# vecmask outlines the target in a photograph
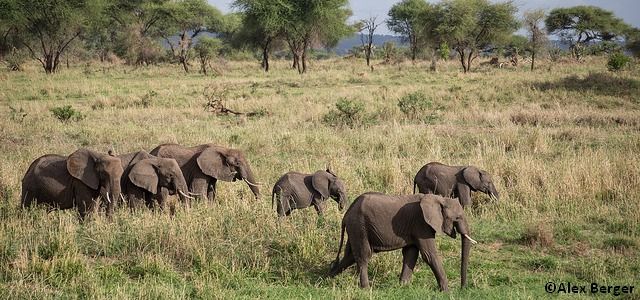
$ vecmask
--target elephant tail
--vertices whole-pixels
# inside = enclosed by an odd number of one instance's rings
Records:
[[[417,184],[415,180],[414,179],[413,190],[413,194],[416,194],[416,188]]]
[[[340,253],[341,253],[344,240],[344,236],[346,227],[344,222],[342,222],[341,227],[341,235],[338,249],[336,258],[333,264],[333,268],[337,267],[339,265],[340,259]]]

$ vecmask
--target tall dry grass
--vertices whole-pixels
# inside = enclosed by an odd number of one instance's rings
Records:
[[[229,62],[223,76],[184,75],[175,65],[143,68],[85,66],[48,77],[32,68],[22,73],[0,72],[0,177],[0,294],[2,298],[265,298],[414,298],[426,295],[462,297],[520,298],[543,295],[547,280],[637,285],[640,243],[640,97],[640,80],[636,70],[620,74],[608,73],[603,59],[593,59],[581,64],[549,64],[532,73],[523,68],[495,69],[484,67],[464,76],[455,62],[441,63],[439,73],[428,72],[428,63],[378,65],[372,73],[361,61],[336,60],[313,62],[309,73],[302,76],[287,68],[288,62],[276,61],[270,74],[261,73],[256,62]],[[327,278],[326,271],[337,250],[341,214],[333,203],[322,219],[312,210],[296,211],[290,219],[278,220],[268,197],[273,183],[288,170],[311,172],[329,164],[346,183],[350,200],[364,192],[411,193],[414,173],[430,160],[459,165],[473,164],[492,173],[502,197],[498,203],[478,194],[467,212],[475,239],[482,242],[473,249],[470,268],[471,289],[459,290],[459,241],[440,236],[438,242],[452,290],[450,295],[438,293],[431,270],[421,263],[410,287],[398,286],[401,259],[398,251],[376,255],[370,265],[371,291],[358,291],[354,272],[347,272],[334,279]],[[79,147],[122,153],[152,148],[165,141],[193,145],[211,142],[244,150],[263,186],[263,198],[254,201],[246,185],[221,182],[216,203],[197,203],[189,210],[181,209],[173,220],[163,213],[119,211],[112,223],[99,216],[86,224],[79,224],[73,212],[19,211],[20,180],[32,160],[46,153],[68,154]],[[367,122],[353,126],[330,127],[322,120],[340,98],[364,103]],[[267,111],[264,116],[244,118],[214,115],[204,110],[204,89],[212,85],[228,87],[225,105],[238,111]],[[396,105],[403,95],[420,90],[433,103],[429,119],[407,118]],[[68,104],[86,115],[85,120],[63,124],[51,115],[50,108]],[[13,118],[9,107],[23,108],[27,116]]]

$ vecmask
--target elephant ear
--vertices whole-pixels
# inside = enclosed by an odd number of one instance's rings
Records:
[[[235,178],[235,174],[231,172],[229,165],[226,162],[226,157],[221,153],[213,148],[207,148],[203,150],[197,158],[197,163],[203,173],[219,180],[227,181],[231,181]]]
[[[323,197],[321,198],[328,198],[329,196],[329,173],[325,171],[316,171],[312,176],[312,185],[315,190]]]
[[[472,166],[467,166],[463,171],[463,177],[466,182],[470,186],[475,190],[479,190],[480,189],[482,185],[481,184],[480,173],[478,169]]]
[[[149,159],[145,159],[135,164],[131,170],[128,176],[129,180],[135,185],[148,191],[153,194],[157,194],[158,176],[156,171],[153,165]]]
[[[97,190],[99,186],[99,180],[95,165],[96,163],[96,159],[91,151],[86,149],[78,149],[67,158],[66,163],[67,169],[71,176],[81,181],[93,190]]]
[[[420,206],[422,210],[424,219],[426,223],[436,231],[436,233],[443,234],[443,223],[444,221],[442,204],[443,199],[441,197],[434,195],[424,195],[420,202]]]

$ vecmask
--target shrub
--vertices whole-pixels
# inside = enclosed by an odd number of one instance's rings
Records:
[[[415,92],[407,94],[400,98],[398,102],[398,106],[403,113],[410,119],[422,119],[426,121],[430,121],[436,119],[437,117],[434,113],[429,111],[433,108],[433,102],[428,98],[421,92]]]
[[[66,123],[70,121],[79,121],[84,119],[85,117],[81,112],[77,111],[70,106],[71,105],[67,105],[62,107],[57,107],[50,109],[50,110],[57,119],[64,123]]]
[[[621,70],[628,66],[631,60],[630,57],[627,56],[620,52],[619,52],[611,54],[610,56],[607,65],[608,66],[608,70],[611,71],[616,72]]]
[[[365,104],[359,101],[342,98],[336,102],[336,109],[329,111],[323,118],[323,122],[331,126],[344,126],[353,127],[361,125],[366,125],[373,122],[373,119],[365,114]]]

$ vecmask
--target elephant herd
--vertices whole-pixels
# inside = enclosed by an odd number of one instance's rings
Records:
[[[157,206],[163,210],[168,203],[171,215],[175,213],[175,203],[169,200],[169,195],[177,195],[186,206],[196,197],[212,200],[216,197],[216,181],[244,181],[257,199],[260,197],[259,186],[246,158],[241,150],[210,144],[188,147],[176,144],[161,144],[149,152],[141,151],[120,155],[99,152],[82,148],[67,156],[49,154],[38,158],[32,162],[22,180],[21,206],[25,208],[35,204],[46,204],[52,208],[64,209],[77,208],[81,221],[99,205],[103,205],[109,218],[119,202],[127,203],[132,210]],[[431,267],[441,291],[449,290],[447,279],[435,242],[436,233],[445,234],[455,239],[457,233],[461,235],[461,285],[465,287],[471,243],[477,243],[470,236],[469,225],[464,214],[464,207],[470,204],[472,191],[479,191],[497,199],[499,195],[489,174],[472,166],[450,166],[434,162],[421,167],[414,179],[414,194],[397,196],[373,192],[364,193],[355,199],[343,216],[338,254],[330,269],[329,276],[334,276],[356,263],[360,276],[360,287],[369,287],[367,268],[373,253],[402,249],[403,258],[400,283],[409,283],[419,255]],[[345,183],[328,168],[311,174],[287,172],[275,184],[272,191],[272,203],[279,217],[289,216],[293,210],[313,206],[320,216],[325,211],[325,200],[332,197],[342,211],[347,202]],[[344,244],[344,255],[339,258]],[[345,244],[344,237],[346,231],[348,238]]]

